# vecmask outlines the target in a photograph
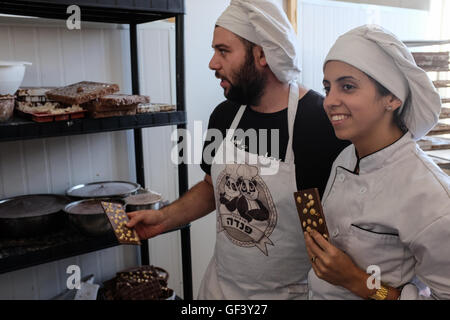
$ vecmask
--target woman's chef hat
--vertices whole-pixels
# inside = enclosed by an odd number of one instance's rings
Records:
[[[418,140],[428,133],[438,122],[441,106],[441,100],[440,96],[426,72],[417,66],[412,55],[403,42],[390,32],[377,25],[365,25],[354,29],[339,37],[325,59],[324,65],[331,60],[341,61],[353,66],[370,76],[381,84],[403,102],[401,113],[401,119],[412,134],[414,139]]]
[[[219,18],[215,24],[226,29],[249,41],[262,47],[264,51],[269,67],[278,79],[282,82],[286,83],[299,80],[301,70],[299,63],[299,52],[296,34],[285,13],[280,7],[270,0],[232,0],[229,6]]]

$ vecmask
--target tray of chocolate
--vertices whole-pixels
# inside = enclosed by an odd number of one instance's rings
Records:
[[[326,225],[325,216],[324,216],[319,193],[317,187],[312,189],[307,189],[296,192],[294,194],[295,201],[302,228],[304,232],[308,232],[313,229],[320,233],[325,239],[329,240],[329,233]]]
[[[86,111],[78,105],[68,105],[47,99],[46,92],[54,89],[55,88],[37,87],[22,87],[17,90],[16,95],[16,114],[24,118],[30,119],[36,122],[46,122],[61,121],[75,119],[84,118]]]
[[[129,219],[124,209],[123,205],[117,203],[101,202],[102,206],[114,231],[119,243],[124,244],[128,244],[141,245],[141,243],[138,235],[134,229],[130,229],[125,225],[128,223]]]
[[[84,118],[87,110],[71,109],[72,108],[66,109],[62,112],[58,113],[58,108],[52,109],[55,111],[46,111],[42,112],[38,111],[40,107],[36,107],[36,111],[33,110],[29,111],[23,111],[19,109],[16,109],[16,113],[21,117],[29,119],[36,122],[47,122],[62,121],[78,119]],[[71,110],[78,110],[76,111],[69,111]]]

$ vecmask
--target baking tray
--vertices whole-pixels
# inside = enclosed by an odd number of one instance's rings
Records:
[[[32,113],[26,112],[16,109],[17,115],[26,118],[36,122],[42,122],[40,123],[46,122],[65,121],[70,120],[84,118],[87,111],[86,110],[67,113],[61,114],[39,113],[40,112]]]
[[[130,182],[122,181],[103,181],[77,185],[70,188],[66,191],[66,195],[71,197],[84,199],[89,198],[98,198],[121,197],[126,197],[130,195],[135,194],[141,187],[139,184]]]

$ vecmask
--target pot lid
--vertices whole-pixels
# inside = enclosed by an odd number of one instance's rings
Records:
[[[125,197],[135,192],[140,189],[140,185],[136,183],[120,181],[107,181],[105,182],[97,182],[85,184],[78,185],[71,188],[66,191],[66,193],[68,196],[80,198],[97,198],[120,197]]]
[[[69,203],[69,199],[63,196],[48,194],[44,194],[40,195],[29,195],[21,196],[0,200],[0,219],[28,218],[47,215],[61,211]]]
[[[65,207],[64,211],[70,214],[88,215],[95,214],[104,214],[104,210],[101,204],[102,201],[106,201],[115,203],[119,203],[123,204],[123,201],[119,201],[115,199],[86,199],[88,200],[83,200],[70,203]]]
[[[19,61],[12,61],[0,60],[0,66],[10,66],[27,65],[32,65],[32,63],[31,62]]]
[[[132,205],[140,205],[153,204],[162,200],[162,199],[161,195],[151,192],[147,192],[149,193],[144,193],[136,195],[132,195],[126,198],[125,200],[127,204]]]

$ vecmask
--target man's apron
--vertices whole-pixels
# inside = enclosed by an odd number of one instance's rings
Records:
[[[304,239],[293,195],[297,189],[293,149],[292,149],[294,125],[298,104],[298,87],[291,83],[288,110],[289,139],[284,163],[274,159],[250,154],[236,147],[232,140],[235,131],[246,108],[242,106],[238,112],[228,132],[225,140],[217,151],[211,169],[211,175],[214,187],[217,213],[217,234],[215,252],[207,269],[199,291],[199,299],[307,299],[307,275],[311,265],[305,247]],[[278,172],[274,175],[273,168],[278,168]]]

